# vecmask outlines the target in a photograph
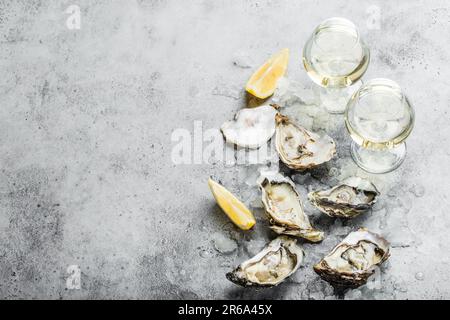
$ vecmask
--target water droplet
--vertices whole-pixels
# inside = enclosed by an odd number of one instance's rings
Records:
[[[233,62],[232,60],[234,66],[245,69],[250,68],[253,66],[253,62],[249,55],[248,55],[245,53],[239,53],[241,52],[234,54]]]
[[[419,272],[415,274],[415,279],[420,281],[424,280],[424,274],[421,272]]]
[[[418,197],[422,197],[425,193],[425,189],[422,185],[416,184],[414,184],[409,190],[414,196]]]

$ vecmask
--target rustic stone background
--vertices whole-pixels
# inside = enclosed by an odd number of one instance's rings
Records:
[[[52,299],[95,298],[225,298],[328,299],[343,298],[312,272],[310,267],[348,232],[360,226],[367,226],[387,237],[393,243],[392,256],[370,285],[345,293],[345,298],[449,298],[450,166],[449,63],[450,5],[448,1],[248,1],[82,0],[76,1],[0,0],[0,298],[48,298]],[[227,281],[224,274],[256,252],[274,235],[268,231],[263,212],[254,207],[258,223],[255,231],[243,233],[231,225],[215,204],[205,182],[211,174],[248,203],[255,201],[257,191],[251,180],[256,166],[226,165],[222,162],[178,165],[172,161],[172,133],[180,127],[194,133],[194,121],[201,121],[204,130],[218,127],[244,105],[243,86],[255,67],[284,46],[291,49],[289,78],[310,85],[301,65],[301,48],[316,24],[330,16],[344,16],[354,21],[371,50],[371,64],[364,78],[385,77],[395,80],[403,87],[416,108],[416,126],[408,142],[408,156],[402,167],[392,174],[372,177],[380,185],[384,195],[373,211],[353,221],[337,221],[324,217],[305,204],[316,226],[326,231],[329,237],[320,245],[303,244],[308,256],[305,264],[292,278],[276,288],[258,291],[242,289]],[[303,197],[311,186],[323,186],[352,171],[361,174],[348,157],[348,141],[340,118],[333,117],[324,127],[340,144],[339,157],[325,167],[324,172],[293,175]],[[71,30],[65,25],[69,14],[64,12],[72,4],[81,8],[81,28]],[[75,265],[81,270],[81,289],[67,287],[68,267]],[[370,21],[374,7],[380,14],[379,29]]]

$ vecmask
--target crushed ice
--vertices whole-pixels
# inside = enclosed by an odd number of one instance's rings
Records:
[[[358,167],[351,158],[349,151],[350,139],[345,129],[343,116],[330,114],[325,108],[316,89],[310,84],[306,85],[286,78],[282,78],[274,95],[267,103],[276,103],[282,108],[281,112],[291,117],[307,129],[319,132],[326,132],[336,140],[338,148],[338,155],[320,168],[302,172],[291,171],[279,163],[272,137],[265,150],[239,150],[227,144],[228,152],[226,166],[238,165],[240,169],[239,181],[246,204],[255,211],[263,211],[260,192],[257,186],[258,178],[267,174],[280,172],[290,177],[294,182],[300,194],[306,213],[314,220],[319,220],[318,226],[325,232],[326,236],[323,242],[319,244],[300,243],[306,254],[302,269],[290,277],[291,284],[299,287],[299,299],[390,299],[395,297],[397,293],[406,293],[405,283],[384,275],[389,273],[389,262],[381,269],[377,269],[366,285],[353,290],[347,290],[343,295],[335,293],[331,286],[314,273],[312,267],[348,234],[361,226],[365,226],[387,238],[396,250],[421,244],[408,225],[408,213],[411,209],[412,200],[404,195],[409,194],[414,197],[422,197],[425,192],[423,185],[415,184],[405,191],[399,190],[401,175],[398,170],[387,174],[377,175],[369,174]],[[307,193],[313,190],[324,189],[335,185],[346,178],[354,175],[371,180],[380,191],[382,196],[373,209],[352,220],[331,219],[320,214],[307,200]],[[266,244],[265,238],[271,233],[264,228],[253,230],[252,240],[244,242],[245,255],[251,257],[258,253]],[[237,243],[223,235],[214,234],[214,248],[221,253],[228,254],[236,251]],[[233,61],[234,65],[241,68],[251,67],[251,62],[244,56],[237,55]],[[230,88],[220,90],[216,88],[212,93],[235,98],[239,96]],[[416,281],[424,278],[423,273],[419,272],[414,275]],[[404,198],[399,198],[400,193]]]
[[[218,232],[214,233],[213,238],[214,248],[219,252],[223,254],[230,254],[236,250],[237,249],[237,245],[235,241],[229,238],[221,232]]]

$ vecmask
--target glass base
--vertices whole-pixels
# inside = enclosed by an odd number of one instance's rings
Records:
[[[347,104],[353,94],[360,88],[362,84],[361,79],[351,86],[342,88],[326,88],[318,86],[315,86],[317,94],[319,97],[322,104],[329,113],[334,114],[342,114],[346,111]]]
[[[351,154],[353,159],[358,166],[364,170],[371,173],[385,173],[390,172],[396,169],[401,165],[404,160],[406,156],[406,143],[404,142],[393,148],[384,150],[377,150],[367,149],[362,147],[354,142],[352,142],[351,147]]]

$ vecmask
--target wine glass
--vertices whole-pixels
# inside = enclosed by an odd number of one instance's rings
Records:
[[[345,123],[348,131],[353,141],[351,145],[351,156],[360,168],[372,173],[384,173],[392,171],[399,167],[406,157],[406,139],[412,131],[414,124],[414,110],[398,84],[388,79],[379,78],[367,81],[349,100],[345,114]]]
[[[322,102],[329,113],[344,113],[349,98],[358,88],[362,84],[359,80],[363,75],[367,69],[370,58],[370,53],[368,48],[363,42],[355,25],[350,21],[344,18],[339,18],[335,17],[326,20],[316,27],[303,49],[303,62],[305,69],[309,76],[315,83],[319,85],[319,92]]]

